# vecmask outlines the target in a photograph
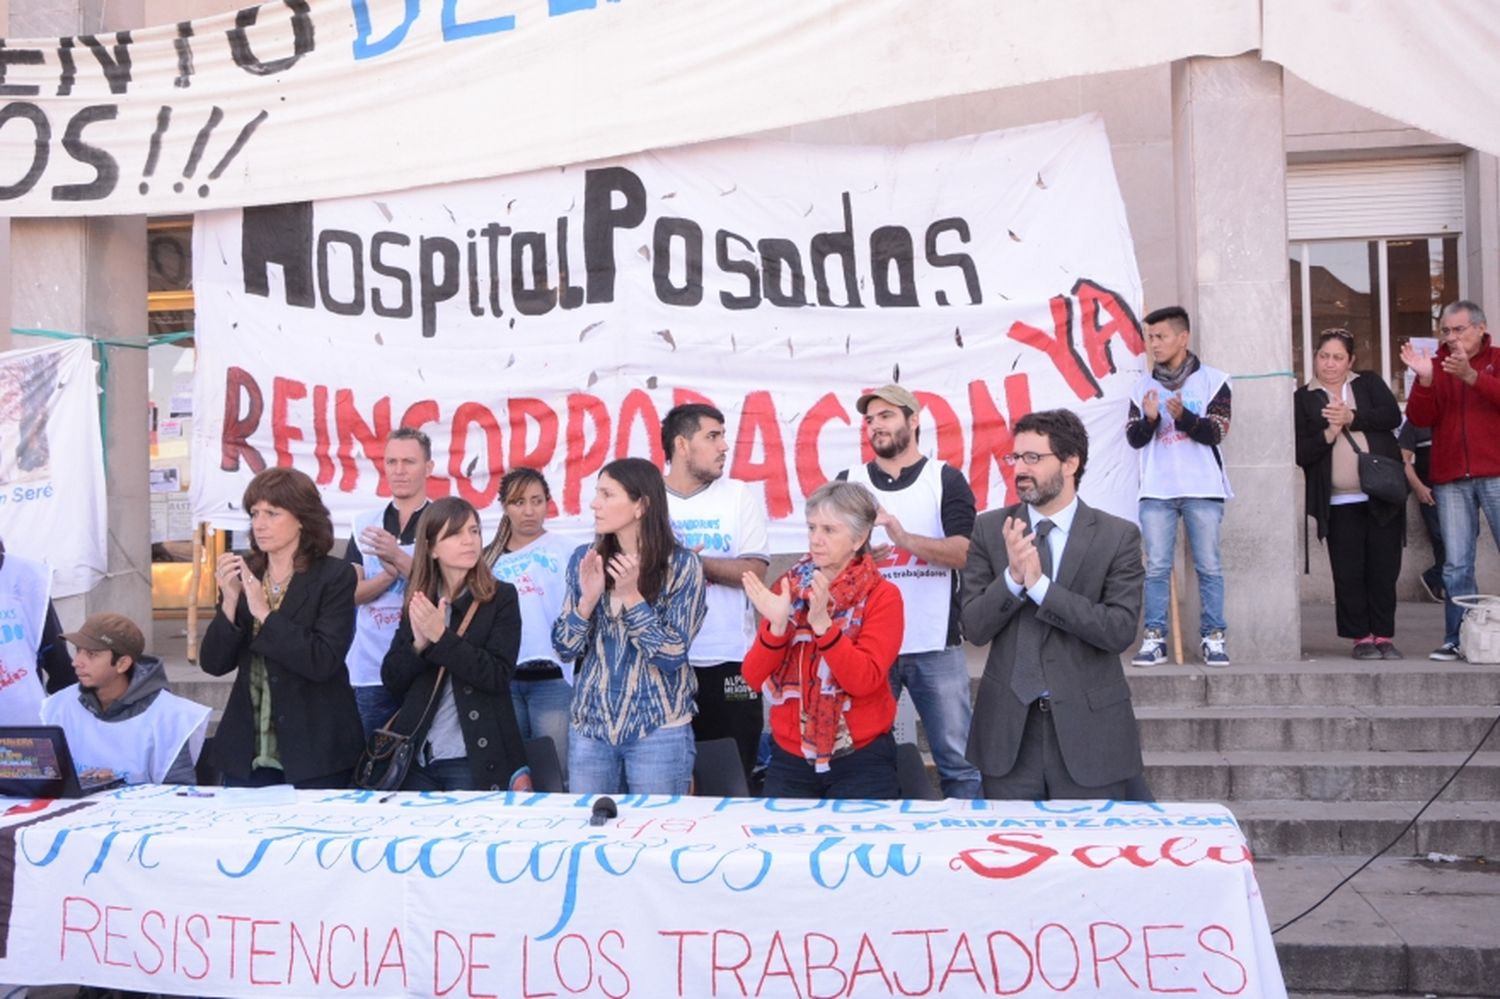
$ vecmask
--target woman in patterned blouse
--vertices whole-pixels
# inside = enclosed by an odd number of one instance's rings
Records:
[[[606,465],[599,474],[593,503],[596,542],[578,547],[569,561],[563,609],[553,628],[553,644],[561,659],[577,662],[569,748],[570,790],[582,793],[643,793],[684,794],[689,791],[695,754],[691,722],[695,711],[696,682],[686,655],[704,615],[704,579],[700,560],[677,543],[671,530],[663,479],[657,467],[643,458],[624,458]]]

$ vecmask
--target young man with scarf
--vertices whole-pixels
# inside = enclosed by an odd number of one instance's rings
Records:
[[[1201,605],[1200,650],[1205,666],[1230,666],[1225,637],[1224,588],[1220,557],[1220,530],[1226,500],[1233,497],[1219,448],[1231,425],[1231,393],[1229,375],[1202,363],[1188,347],[1191,334],[1188,313],[1177,305],[1155,310],[1145,317],[1145,341],[1153,368],[1133,387],[1126,431],[1128,443],[1140,452],[1139,520],[1146,554],[1144,598],[1145,636],[1132,665],[1146,667],[1166,663],[1165,636],[1178,521],[1185,524],[1197,575]]]

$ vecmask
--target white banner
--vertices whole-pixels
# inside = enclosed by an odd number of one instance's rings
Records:
[[[52,596],[69,596],[88,592],[102,577],[107,567],[105,490],[96,370],[90,342],[81,339],[0,353],[0,534],[8,551],[48,564],[54,570]]]
[[[1158,64],[1195,54],[1232,55],[1257,47],[1260,6],[1253,0],[1073,0],[1066,4],[980,0],[759,0],[751,4],[680,0],[283,0],[203,19],[112,34],[5,40],[0,49],[0,211],[7,215],[157,214],[349,196],[500,175],[752,133],[777,127],[1048,79]]]
[[[1137,463],[1123,436],[1129,389],[1141,372],[1140,281],[1102,122],[1089,118],[902,148],[808,146],[737,141],[380,198],[276,206],[198,216],[194,253],[198,327],[192,496],[196,517],[227,527],[245,526],[239,499],[252,474],[268,465],[295,465],[316,478],[340,528],[386,493],[379,458],[391,427],[417,424],[434,438],[437,495],[456,493],[489,508],[505,468],[526,464],[546,470],[564,530],[591,531],[592,478],[606,461],[630,454],[662,461],[659,419],[677,401],[706,398],[725,411],[733,445],[726,473],[763,489],[776,551],[803,551],[802,500],[831,476],[871,456],[854,403],[864,389],[899,380],[923,401],[921,449],[966,473],[982,510],[1010,497],[1010,424],[1031,410],[1070,406],[1089,424],[1092,446],[1082,493],[1091,504],[1133,518]]]
[[[1114,999],[1171,993],[1280,999],[1286,995],[1246,843],[1228,810],[1212,804],[813,801],[622,796],[616,818],[590,825],[591,799],[563,795],[407,794],[382,805],[372,793],[216,789],[206,798],[175,788],[140,786],[72,807],[51,805],[5,817],[19,826],[0,830],[0,980],[35,984],[69,982],[179,995],[641,997],[1087,996]]]

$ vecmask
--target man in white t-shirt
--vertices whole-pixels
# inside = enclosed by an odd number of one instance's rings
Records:
[[[946,798],[975,799],[981,795],[981,774],[966,757],[972,711],[969,672],[961,642],[957,596],[957,571],[965,567],[976,514],[974,494],[962,473],[943,462],[923,456],[918,449],[919,402],[909,390],[893,383],[863,394],[857,402],[876,459],[840,473],[838,477],[870,488],[880,506],[872,541],[882,575],[902,591],[906,625],[900,653],[889,674],[894,695],[907,690],[922,721]]]
[[[400,706],[387,692],[381,681],[381,664],[399,624],[419,516],[427,504],[427,483],[433,469],[430,440],[424,432],[404,425],[391,432],[385,443],[382,464],[392,500],[386,505],[355,516],[345,558],[354,565],[359,581],[356,590],[356,634],[346,661],[366,737],[392,717]]]
[[[754,618],[743,592],[742,576],[747,570],[762,576],[769,562],[765,509],[762,497],[744,483],[724,476],[728,448],[722,411],[705,404],[691,403],[674,407],[662,421],[662,444],[670,465],[666,480],[670,518],[681,543],[700,555],[706,580],[706,615],[688,653],[699,684],[694,730],[696,741],[734,737],[747,778],[753,768],[763,725],[762,703],[759,692],[748,687],[741,674],[741,663],[754,635]]]
[[[143,633],[128,617],[110,612],[91,615],[77,631],[62,636],[76,647],[73,668],[79,682],[50,696],[41,706],[41,721],[64,728],[77,771],[108,770],[128,783],[196,784],[195,765],[205,740],[210,708],[169,693],[163,664],[155,657],[145,655]]]

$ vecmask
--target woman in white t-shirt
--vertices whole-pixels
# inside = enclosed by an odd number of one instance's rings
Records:
[[[547,532],[545,526],[551,494],[543,473],[529,467],[515,467],[503,476],[498,493],[505,510],[495,536],[484,552],[496,578],[516,586],[522,615],[522,636],[518,667],[512,681],[511,694],[523,739],[547,736],[553,741],[566,780],[566,761],[572,697],[573,663],[563,663],[552,648],[551,629],[561,610],[565,588],[565,570],[574,545]]]

